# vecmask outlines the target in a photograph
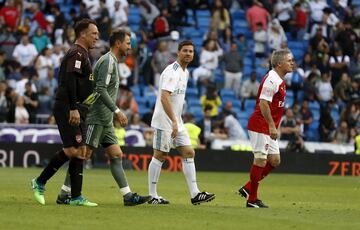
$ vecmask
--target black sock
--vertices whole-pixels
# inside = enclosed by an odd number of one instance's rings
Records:
[[[69,167],[69,171],[71,183],[71,197],[74,198],[79,197],[81,194],[82,185],[83,175],[83,160],[78,158],[73,158],[71,159],[70,160]]]
[[[49,163],[37,179],[37,182],[42,184],[46,184],[46,183],[58,170],[63,164],[69,160],[69,158],[68,158],[63,150],[61,150],[57,152],[50,161]]]

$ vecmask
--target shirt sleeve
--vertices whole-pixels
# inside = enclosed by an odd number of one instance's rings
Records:
[[[74,53],[70,54],[69,55],[66,71],[68,73],[75,72],[81,74],[83,73],[82,68],[82,67],[86,65],[85,61],[84,54],[83,54],[79,52],[75,51]]]
[[[273,97],[278,90],[279,86],[276,82],[269,77],[264,81],[263,85],[259,98],[259,99],[263,99],[269,102],[272,102]]]
[[[163,80],[161,88],[161,90],[165,90],[171,92],[171,93],[174,92],[178,81],[178,77],[175,71],[173,71],[170,69],[165,69],[165,70],[162,74],[162,76],[161,76]]]
[[[100,95],[99,99],[103,102],[105,106],[111,110],[113,113],[117,108],[116,104],[113,101],[108,93],[107,88],[110,82],[114,68],[114,66],[116,63],[111,60],[113,59],[105,59],[100,63],[99,64],[97,74],[95,81],[95,92],[99,94]]]

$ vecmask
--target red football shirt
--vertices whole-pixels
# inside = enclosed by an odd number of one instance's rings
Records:
[[[256,103],[255,110],[252,114],[249,120],[248,125],[248,130],[256,132],[263,133],[269,135],[269,126],[262,114],[259,105],[260,99],[263,99],[269,102],[270,109],[272,118],[274,122],[277,129],[284,111],[285,100],[286,92],[286,86],[285,82],[274,70],[270,70],[264,77],[259,87]]]

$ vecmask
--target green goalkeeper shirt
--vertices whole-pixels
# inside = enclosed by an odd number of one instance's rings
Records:
[[[93,73],[94,77],[94,90],[93,95],[96,95],[95,100],[90,107],[86,120],[87,124],[96,124],[106,126],[112,126],[113,122],[114,111],[117,109],[116,102],[119,86],[120,77],[119,72],[117,59],[113,53],[109,52],[100,57],[100,58],[96,63],[94,67]]]

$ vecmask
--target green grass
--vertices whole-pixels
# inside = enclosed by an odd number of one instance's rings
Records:
[[[195,229],[277,229],[360,229],[360,182],[358,177],[343,177],[311,176],[280,174],[272,174],[262,182],[260,189],[260,198],[271,207],[267,209],[244,209],[245,200],[235,192],[247,179],[249,175],[240,173],[198,173],[199,188],[216,193],[217,197],[214,201],[197,206],[191,205],[186,183],[181,173],[162,173],[158,188],[159,194],[172,202],[167,206],[157,206],[145,205],[134,207],[124,207],[116,185],[112,178],[109,170],[85,170],[83,192],[89,200],[99,203],[98,207],[93,208],[83,207],[73,207],[55,204],[57,193],[63,180],[65,170],[62,170],[49,181],[46,188],[46,206],[41,206],[34,201],[30,187],[30,179],[39,174],[41,169],[0,168],[0,229],[133,229]],[[147,173],[128,171],[127,175],[132,190],[147,195]]]

